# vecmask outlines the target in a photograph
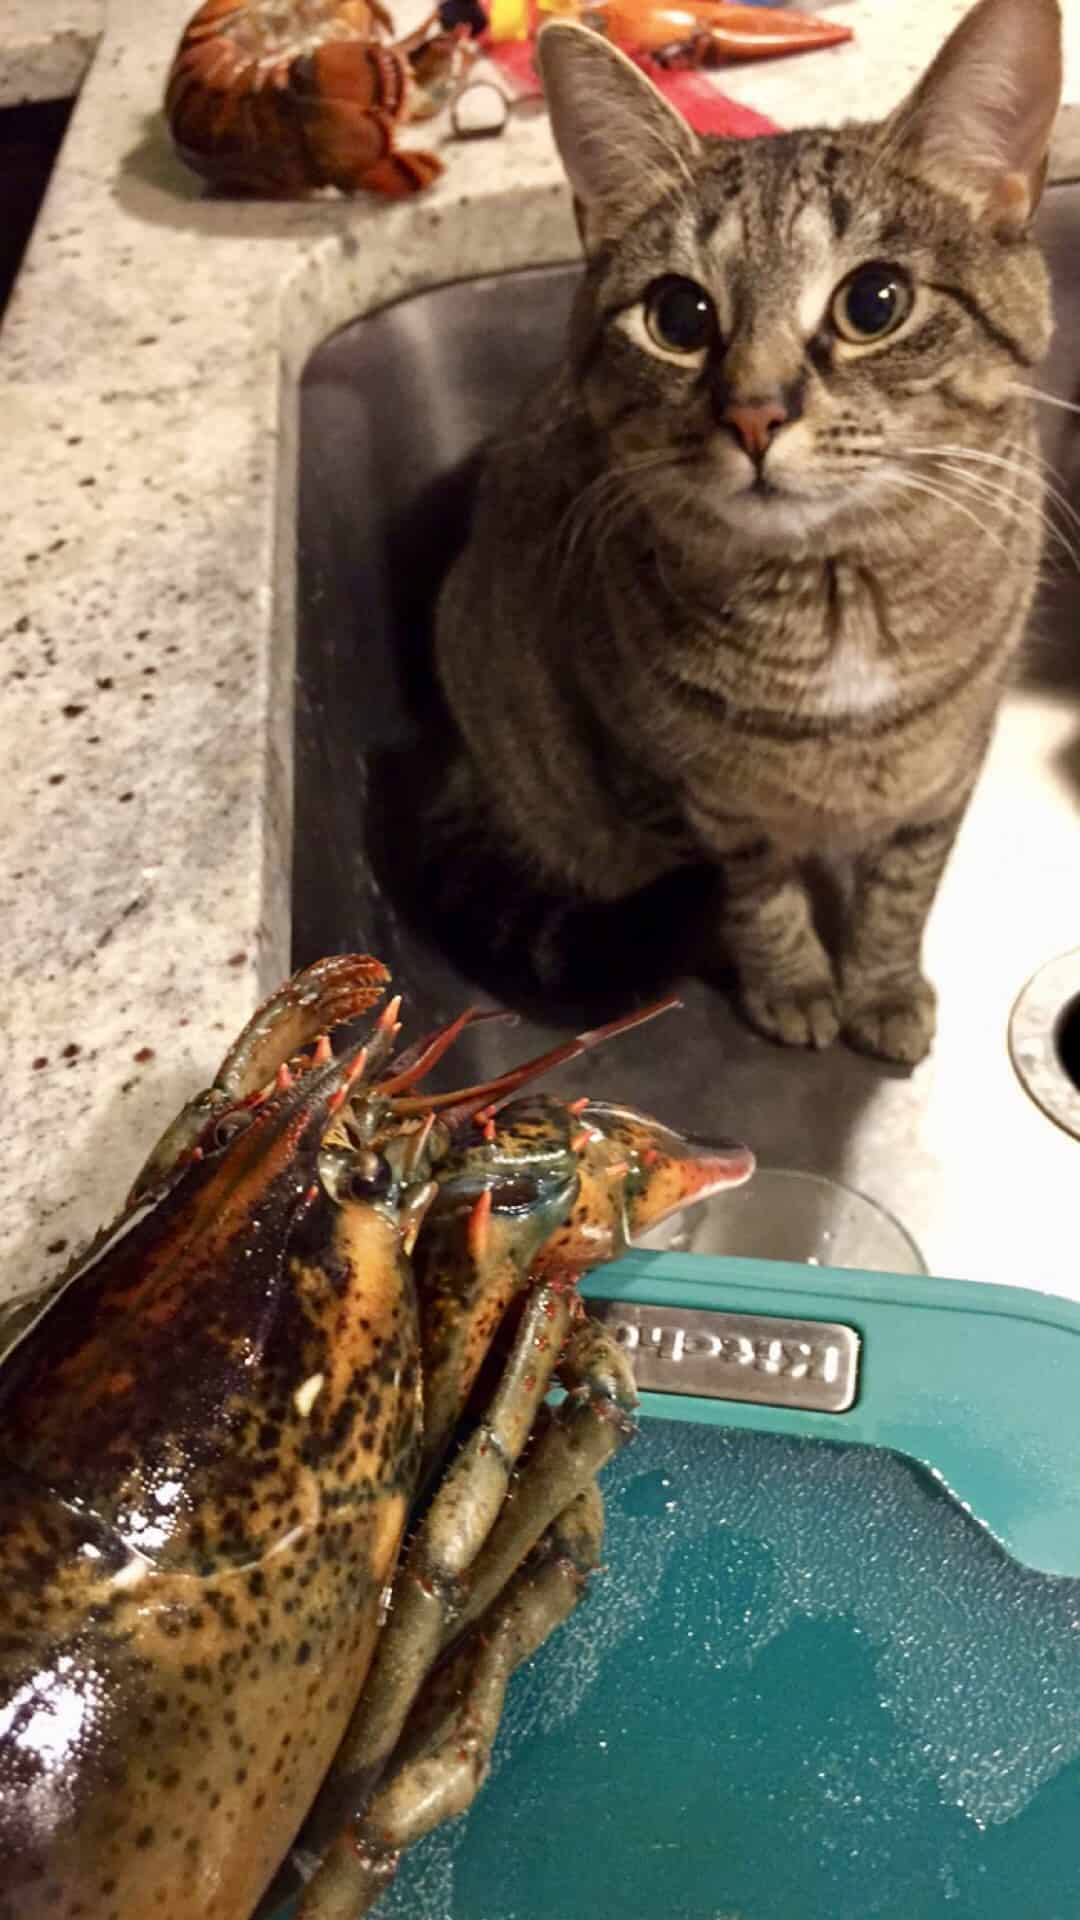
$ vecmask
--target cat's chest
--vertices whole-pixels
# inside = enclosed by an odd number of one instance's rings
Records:
[[[919,611],[905,624],[902,609],[891,623],[873,586],[856,579],[821,603],[804,595],[798,610],[761,607],[712,621],[665,677],[671,703],[665,734],[677,746],[683,792],[701,806],[753,818],[794,851],[829,843],[843,851],[925,811],[933,813],[967,772],[985,708],[993,698],[994,671],[957,663],[939,641],[941,627],[927,634]]]
[[[827,708],[828,682],[819,707],[781,713],[726,708],[712,728],[683,727],[684,758],[679,783],[687,813],[699,820],[713,817],[751,822],[794,854],[825,850],[852,852],[913,819],[934,817],[962,800],[981,756],[982,705],[898,707],[889,684],[868,667],[857,675],[860,705],[852,697],[848,680],[835,689],[836,711]]]
[[[583,650],[593,691],[618,738],[635,742],[654,775],[675,785],[694,820],[751,820],[792,849],[819,845],[856,846],[904,821],[934,814],[965,792],[978,759],[1015,621],[1008,607],[958,605],[956,584],[911,567],[889,579],[860,562],[825,561],[755,569],[743,577],[716,581],[713,591],[678,592],[661,572],[638,574],[639,593],[627,592],[614,612],[614,656]]]
[[[855,637],[843,637],[832,645],[820,665],[806,675],[801,706],[827,720],[872,716],[894,708],[905,695],[905,677],[897,661],[878,646]]]
[[[721,585],[712,601],[700,599],[666,624],[667,641],[658,673],[688,716],[693,708],[705,729],[722,715],[731,731],[836,746],[839,761],[863,764],[866,742],[934,706],[955,709],[958,675],[961,683],[982,652],[987,627],[949,604],[947,592],[929,593],[916,573],[884,579],[860,563],[833,561],[755,570],[747,580]]]
[[[711,656],[717,687],[731,700],[778,713],[818,714],[827,718],[871,713],[903,699],[925,672],[926,607],[910,582],[883,581],[861,564],[834,559],[754,571],[747,581],[736,581],[718,593],[714,609],[706,609],[700,632],[686,635],[700,667],[702,652]]]

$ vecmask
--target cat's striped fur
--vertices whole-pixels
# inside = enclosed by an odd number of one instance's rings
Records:
[[[489,455],[469,544],[445,586],[438,622],[438,671],[463,744],[446,796],[542,882],[584,900],[614,900],[702,852],[721,865],[727,895],[722,938],[738,970],[742,1008],[759,1030],[790,1044],[827,1045],[842,1028],[853,1043],[892,1060],[917,1061],[932,1040],[935,1000],[919,964],[923,927],[980,765],[1032,598],[1040,550],[1042,486],[1029,400],[1019,392],[1047,347],[1050,317],[1045,268],[1028,236],[1061,78],[1057,0],[981,0],[909,102],[887,122],[733,143],[695,139],[628,62],[581,28],[549,27],[540,42],[555,131],[575,193],[588,262],[564,366]],[[894,262],[915,294],[911,314],[885,339],[851,343],[835,323],[834,292],[865,262]],[[809,855],[853,855],[855,889],[847,938],[831,957],[815,932],[801,870]],[[691,357],[655,338],[649,289],[669,274],[691,281],[713,302],[715,334]]]

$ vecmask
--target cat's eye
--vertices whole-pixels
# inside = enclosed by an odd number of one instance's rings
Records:
[[[716,311],[712,299],[700,285],[689,278],[671,275],[656,281],[646,293],[644,308],[648,331],[655,343],[669,353],[695,355],[707,349],[717,333]]]
[[[842,338],[854,344],[865,344],[879,340],[896,330],[910,313],[914,297],[911,281],[903,269],[885,262],[871,262],[859,268],[844,281],[833,296],[832,307],[833,324]]]

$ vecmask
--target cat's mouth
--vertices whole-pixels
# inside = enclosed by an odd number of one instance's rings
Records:
[[[704,531],[721,523],[729,532],[758,547],[781,548],[818,534],[824,525],[851,504],[853,488],[849,481],[842,489],[825,481],[803,482],[801,475],[794,483],[789,473],[770,470],[773,462],[741,462],[742,472],[734,472],[726,456],[718,467],[715,449],[708,447],[693,458],[672,462],[671,482],[678,478],[678,488],[669,489],[669,474],[662,469],[648,474],[648,489],[652,511],[664,519],[673,510],[684,539],[687,531],[686,477],[691,474],[694,497],[693,517]]]
[[[715,512],[731,529],[762,543],[784,543],[814,533],[837,512],[837,501],[823,493],[811,495],[796,491],[764,473],[758,473],[751,482],[736,492],[715,499]]]

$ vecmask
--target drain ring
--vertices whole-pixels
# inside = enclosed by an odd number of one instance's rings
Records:
[[[1072,1024],[1080,1007],[1080,949],[1075,949],[1044,965],[1025,986],[1014,1004],[1009,1020],[1009,1051],[1017,1076],[1033,1100],[1061,1128],[1080,1140],[1080,1090],[1068,1073],[1061,1056],[1060,1039],[1066,1021]]]

